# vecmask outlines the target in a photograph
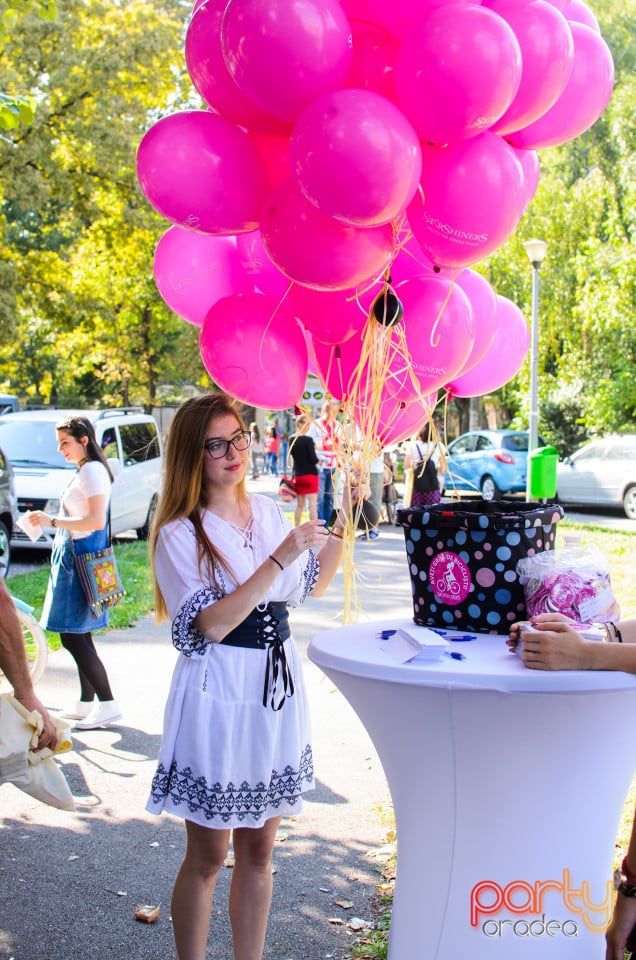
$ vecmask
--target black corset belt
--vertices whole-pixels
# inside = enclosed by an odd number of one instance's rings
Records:
[[[284,704],[286,697],[294,695],[294,686],[292,676],[285,654],[284,643],[290,636],[289,620],[286,602],[271,602],[263,609],[256,608],[236,627],[221,642],[226,645],[258,649],[267,649],[267,660],[263,692],[263,705],[267,706],[269,696],[272,709],[280,710]],[[277,695],[280,699],[277,704]]]

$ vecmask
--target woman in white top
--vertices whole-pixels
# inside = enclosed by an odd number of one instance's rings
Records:
[[[80,683],[80,699],[64,715],[75,720],[77,728],[88,729],[105,726],[121,718],[121,709],[114,699],[106,671],[93,642],[92,630],[108,626],[108,610],[95,619],[80,584],[74,560],[76,548],[81,553],[104,549],[109,541],[109,516],[112,475],[106,459],[96,439],[92,423],[85,417],[68,417],[56,426],[58,449],[65,459],[76,466],[77,472],[62,494],[60,515],[54,517],[42,511],[32,511],[29,516],[35,524],[56,529],[51,558],[51,571],[41,621],[45,629],[60,633],[62,643],[76,661]]]
[[[157,620],[171,618],[173,643],[180,652],[167,702],[159,761],[147,806],[149,812],[165,811],[186,820],[187,848],[172,895],[173,929],[179,960],[204,960],[215,885],[232,837],[234,857],[229,903],[235,960],[261,960],[272,891],[271,854],[280,818],[300,813],[303,792],[314,787],[309,718],[299,653],[290,634],[287,607],[301,604],[310,592],[320,597],[340,566],[345,518],[338,517],[330,534],[321,520],[311,520],[292,528],[275,501],[267,496],[246,494],[245,481],[251,439],[230,397],[220,393],[190,399],[179,409],[172,424],[165,457],[165,481],[151,536]]]

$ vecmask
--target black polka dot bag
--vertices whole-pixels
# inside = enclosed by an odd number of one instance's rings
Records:
[[[441,504],[421,509],[402,509],[397,512],[397,523],[404,528],[407,556],[413,592],[414,622],[420,625],[487,633],[507,634],[510,623],[527,618],[524,594],[516,569],[519,560],[554,547],[557,522],[564,516],[560,505],[507,501],[461,503],[457,510],[453,504]]]

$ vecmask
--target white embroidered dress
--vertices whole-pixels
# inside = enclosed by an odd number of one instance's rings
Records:
[[[204,515],[205,534],[226,559],[237,580],[226,568],[216,568],[220,589],[202,582],[198,567],[194,530],[189,520],[178,520],[166,525],[160,532],[155,559],[155,572],[172,621],[172,641],[181,654],[176,665],[165,710],[163,735],[158,765],[146,809],[152,813],[167,812],[210,828],[260,827],[271,817],[298,814],[302,807],[301,793],[314,787],[309,715],[300,658],[292,637],[283,644],[295,690],[279,711],[263,705],[263,690],[268,650],[209,643],[191,623],[205,606],[236,589],[236,581],[244,582],[275,550],[291,528],[275,501],[261,495],[250,496],[253,521],[245,531],[207,511]],[[278,575],[262,602],[284,601],[295,607],[304,601],[314,585],[318,571],[317,556],[310,550]]]

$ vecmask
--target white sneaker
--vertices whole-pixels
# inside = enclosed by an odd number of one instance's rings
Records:
[[[60,715],[64,718],[73,719],[86,719],[94,708],[94,700],[88,701],[78,700]]]
[[[116,700],[98,702],[85,719],[78,720],[74,725],[76,729],[95,729],[108,726],[112,723],[122,718],[123,714],[121,709]]]

